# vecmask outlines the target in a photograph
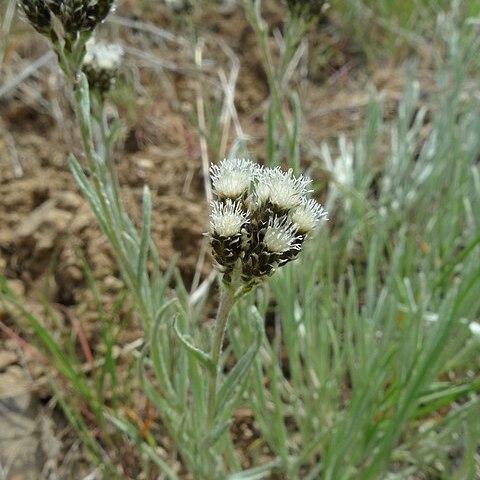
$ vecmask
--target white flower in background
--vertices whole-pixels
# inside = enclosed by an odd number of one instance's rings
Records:
[[[473,336],[480,342],[480,323],[476,322],[472,322],[469,324],[469,328]]]
[[[352,201],[351,196],[342,194],[342,191],[353,189],[355,182],[354,149],[353,143],[347,140],[345,136],[340,136],[338,140],[338,148],[339,152],[338,156],[334,158],[330,147],[326,142],[322,143],[320,148],[319,155],[322,159],[326,168],[330,173],[330,177],[328,193],[326,204],[326,209],[332,208],[338,198],[344,205],[346,211],[350,211],[352,207]]]
[[[83,66],[87,66],[99,70],[116,70],[121,66],[124,50],[119,44],[105,44],[101,43],[97,44],[93,41],[88,41],[86,47],[86,53],[83,62]]]
[[[291,169],[285,172],[278,168],[272,169],[265,169],[261,170],[255,190],[258,201],[262,204],[269,202],[280,210],[288,210],[298,206],[309,191],[308,188],[312,181],[304,176],[295,177]]]
[[[248,220],[248,213],[243,211],[242,210],[241,205],[228,199],[224,203],[213,201],[211,206],[210,225],[211,234],[221,237],[231,237],[239,233],[242,227]]]
[[[106,93],[114,83],[118,70],[121,66],[124,52],[122,47],[117,44],[107,44],[99,43],[97,45],[93,39],[86,44],[86,52],[82,64],[82,70],[86,75],[91,89],[96,89],[102,93]]]
[[[250,186],[258,171],[259,167],[251,161],[246,159],[225,159],[218,165],[211,165],[210,172],[214,191],[219,199],[230,199],[235,200],[248,193]]]
[[[297,224],[299,234],[306,234],[315,229],[321,220],[327,220],[327,213],[322,205],[317,202],[313,199],[302,199],[301,204],[291,213],[291,219],[293,223]]]
[[[297,239],[297,225],[293,224],[286,218],[275,217],[270,219],[263,241],[268,251],[274,253],[283,253],[293,249],[300,250],[301,245],[295,243]]]

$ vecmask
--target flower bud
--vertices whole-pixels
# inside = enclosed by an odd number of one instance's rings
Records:
[[[46,35],[50,35],[53,31],[51,16],[54,15],[58,18],[63,27],[65,33],[70,34],[74,34],[85,31],[92,31],[98,23],[102,22],[108,14],[113,6],[114,0],[19,0],[19,4],[25,15],[33,27],[39,32]]]
[[[118,70],[121,65],[123,54],[123,50],[121,46],[116,44],[92,44],[87,41],[87,50],[82,63],[82,71],[86,74],[90,88],[98,91],[104,95],[114,84]]]
[[[44,0],[19,0],[19,7],[31,25],[40,33],[45,35],[49,35],[52,33],[51,16],[52,13]]]
[[[60,19],[66,33],[74,33],[86,31],[91,31],[101,22],[105,19],[113,6],[114,0],[67,0],[59,1],[51,0],[50,3],[52,6],[51,8]]]

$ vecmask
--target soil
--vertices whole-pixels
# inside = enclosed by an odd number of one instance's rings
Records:
[[[60,73],[53,57],[22,80],[18,76],[37,59],[48,53],[48,44],[24,22],[17,20],[13,26],[1,73],[3,78],[0,88],[13,84],[0,98],[0,271],[26,308],[45,318],[45,304],[54,305],[54,318],[64,328],[69,328],[69,315],[78,318],[91,348],[95,349],[98,332],[98,316],[81,260],[83,254],[92,271],[107,310],[112,308],[112,300],[124,290],[110,247],[100,231],[67,166],[67,156],[72,153],[82,160],[74,119]],[[125,81],[112,92],[109,109],[118,110],[123,123],[123,140],[116,148],[116,160],[125,207],[138,226],[143,185],[147,183],[152,192],[153,210],[152,233],[165,270],[175,257],[186,286],[196,286],[211,270],[208,254],[203,260],[198,253],[206,249],[204,233],[208,228],[208,205],[205,193],[199,130],[196,119],[196,70],[189,42],[188,25],[156,2],[121,1],[115,17],[102,26],[100,36],[120,40],[126,49]],[[0,320],[3,326],[0,341],[0,465],[10,465],[10,479],[43,478],[60,451],[69,452],[71,465],[88,464],[75,441],[61,447],[54,441],[63,427],[39,424],[40,419],[51,418],[51,391],[45,379],[46,368],[28,345],[35,342],[32,333],[23,319],[4,306],[0,308]],[[374,77],[367,77],[364,59],[346,39],[337,33],[335,24],[327,22],[311,30],[310,41],[315,45],[329,45],[331,54],[319,68],[318,59],[310,58],[312,70],[301,82],[305,98],[304,123],[305,135],[317,144],[342,132],[348,136],[354,133],[362,119],[369,96],[367,83],[372,81],[394,101],[401,90],[401,76],[394,67],[377,68]],[[229,63],[223,45],[228,45],[241,62],[234,103],[244,132],[251,137],[249,148],[262,161],[264,127],[268,94],[267,82],[257,53],[255,39],[240,8],[229,9],[208,2],[208,8],[197,11],[194,23],[204,40],[205,81],[203,87],[208,109],[218,103],[218,73],[222,67],[228,75]],[[256,436],[250,412],[239,411],[233,429],[240,445],[251,445]],[[11,441],[5,435],[17,417],[22,419],[18,436],[24,438],[25,459],[14,458],[2,447]],[[164,40],[160,35],[118,25],[119,17],[132,22],[144,22],[175,33],[180,42]],[[264,14],[272,27],[281,28],[285,12],[279,1],[264,1]],[[142,334],[134,320],[122,337],[120,347],[141,338]],[[10,384],[23,385],[22,392],[8,388]],[[305,165],[311,163],[306,149],[302,154]],[[45,449],[41,439],[47,437],[51,449]],[[235,139],[231,133],[227,147]]]

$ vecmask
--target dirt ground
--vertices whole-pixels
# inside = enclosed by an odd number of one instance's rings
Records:
[[[111,251],[67,167],[67,156],[72,152],[81,160],[75,125],[61,76],[45,41],[22,21],[15,20],[1,72],[0,95],[0,271],[28,309],[45,318],[45,303],[51,304],[58,322],[68,329],[70,315],[77,317],[93,350],[99,329],[97,314],[78,252],[82,252],[91,268],[106,306],[123,289]],[[206,248],[203,234],[208,228],[208,211],[202,171],[199,129],[196,119],[196,72],[187,24],[162,6],[129,0],[120,3],[115,15],[101,28],[100,37],[121,40],[127,54],[123,73],[129,84],[112,93],[111,108],[117,108],[124,124],[124,139],[116,148],[116,160],[126,208],[134,220],[138,220],[142,188],[145,182],[151,187],[153,204],[153,235],[165,269],[174,257],[187,285],[198,284],[211,270],[208,256],[198,256]],[[88,461],[63,420],[53,421],[58,415],[43,367],[27,344],[34,340],[24,321],[4,306],[0,306],[0,423],[0,465],[9,467],[8,479],[48,478],[49,469],[65,470],[63,478],[81,478],[88,473]],[[320,64],[311,47],[307,63],[310,68],[302,80],[305,136],[317,144],[341,134],[352,135],[361,123],[369,96],[367,85],[373,82],[393,107],[401,91],[401,75],[394,64],[376,68],[370,75],[363,55],[336,29],[334,16],[315,27],[308,37],[311,45],[325,45],[330,54]],[[235,102],[243,132],[251,137],[250,149],[261,161],[268,90],[253,34],[240,8],[228,9],[209,2],[209,7],[195,12],[196,36],[204,38],[205,94],[214,104],[218,97],[218,69],[228,71],[229,62],[222,45],[228,45],[240,61]],[[281,28],[286,11],[278,2],[266,1],[264,14],[273,28]],[[240,412],[234,429],[249,442],[254,434],[248,412]],[[160,32],[131,28],[131,22],[152,25],[174,33],[176,40],[165,39]],[[133,322],[121,338],[125,344],[141,339],[141,331]],[[32,68],[33,61],[46,59],[39,68]],[[306,166],[310,163],[306,149],[302,154]],[[29,68],[29,75],[20,76]]]

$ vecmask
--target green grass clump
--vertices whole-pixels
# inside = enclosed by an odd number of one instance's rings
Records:
[[[361,0],[357,1],[343,0],[331,0],[331,11],[338,20],[342,31],[351,40],[358,50],[366,54],[369,59],[373,61],[379,57],[391,60],[405,57],[407,52],[413,52],[430,47],[434,38],[439,12],[457,12],[462,18],[477,17],[480,12],[480,4],[475,0],[467,0],[459,2],[453,2],[449,0],[404,0],[400,1],[384,0]]]
[[[446,56],[438,61],[436,88],[443,93],[421,100],[420,84],[411,76],[407,80],[394,126],[384,124],[381,104],[373,100],[368,110],[364,129],[352,143],[340,138],[338,154],[332,154],[332,146],[321,146],[318,165],[332,176],[326,204],[334,225],[311,244],[310,255],[271,278],[270,288],[236,312],[240,332],[231,331],[234,350],[250,335],[253,303],[271,326],[253,372],[249,398],[263,441],[275,454],[289,478],[324,479],[346,479],[409,478],[420,473],[431,478],[475,478],[476,464],[473,452],[480,442],[480,428],[476,420],[480,407],[480,341],[471,331],[480,311],[480,173],[478,168],[480,115],[467,72],[478,75],[477,44],[472,29],[456,30],[447,19],[440,27],[444,35]],[[376,158],[377,146],[387,141],[391,146],[381,159]]]

